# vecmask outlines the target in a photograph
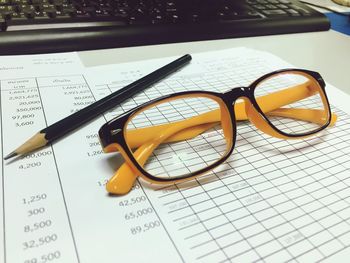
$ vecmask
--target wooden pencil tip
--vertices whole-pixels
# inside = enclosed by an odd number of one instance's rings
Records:
[[[17,156],[26,154],[41,147],[46,145],[48,141],[45,138],[45,133],[41,133],[39,132],[26,141],[26,142],[17,148],[9,154],[3,158],[6,160],[14,157]]]
[[[18,153],[14,151],[12,152],[6,156],[5,155],[4,160],[7,160],[14,157],[18,155]]]

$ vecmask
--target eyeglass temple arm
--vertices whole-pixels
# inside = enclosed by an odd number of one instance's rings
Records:
[[[305,83],[297,86],[263,96],[257,98],[257,103],[266,115],[292,118],[311,122],[319,124],[324,122],[323,110],[302,109],[280,108],[281,107],[303,99],[312,95],[316,92]],[[220,110],[214,110],[182,121],[150,127],[132,130],[131,130],[126,133],[128,144],[132,149],[136,148],[153,139],[155,134],[159,134],[163,130],[183,122],[189,123],[187,128],[178,132],[163,142],[165,143],[179,141],[192,138],[200,134],[213,126],[220,121]],[[248,119],[245,109],[245,102],[243,101],[235,104],[235,113],[237,121],[246,120]],[[197,127],[191,123],[198,118],[204,121],[200,124],[207,124],[207,126],[201,126]],[[335,114],[332,114],[331,122],[330,126],[334,124],[337,118]]]
[[[323,110],[311,109],[305,109],[299,108],[295,109],[291,108],[280,108],[264,114],[271,116],[276,116],[289,118],[306,121],[321,125],[325,123],[325,119],[324,112]],[[335,123],[337,119],[337,115],[333,113],[331,113],[331,120],[329,126],[333,126]]]

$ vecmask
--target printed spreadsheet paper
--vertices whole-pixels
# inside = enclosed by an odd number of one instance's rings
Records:
[[[125,102],[79,130],[52,145],[18,160],[1,163],[1,237],[0,262],[12,263],[79,262],[286,262],[346,261],[350,256],[350,117],[349,96],[329,85],[327,89],[332,108],[339,118],[335,127],[329,128],[315,137],[303,140],[279,140],[263,134],[248,122],[238,122],[236,149],[228,161],[209,174],[191,182],[165,187],[155,187],[140,180],[129,194],[117,197],[108,195],[104,188],[106,182],[123,161],[119,154],[103,154],[96,134],[102,124],[128,109],[162,95],[185,90],[198,90],[225,91],[235,87],[247,85],[261,75],[280,68],[287,68],[291,65],[270,54],[244,48],[237,48],[194,55],[191,64],[150,88]],[[83,68],[76,53],[34,56],[6,57],[0,72],[1,102],[1,155],[7,154],[28,137],[46,126],[90,104],[174,59],[170,58],[89,68]]]

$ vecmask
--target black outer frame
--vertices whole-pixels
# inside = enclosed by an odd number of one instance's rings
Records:
[[[156,182],[173,182],[180,179],[188,179],[204,173],[211,170],[225,161],[231,154],[235,146],[236,140],[236,119],[234,111],[234,105],[237,99],[241,97],[247,97],[263,119],[278,133],[285,136],[294,138],[298,137],[302,137],[314,134],[324,129],[330,124],[331,118],[331,113],[329,101],[325,91],[325,82],[319,73],[312,71],[301,69],[290,68],[274,71],[264,75],[256,80],[247,87],[238,87],[224,93],[220,93],[207,91],[186,91],[163,96],[140,105],[111,120],[102,126],[99,131],[99,137],[103,148],[104,148],[113,143],[118,143],[123,149],[135,166],[143,175]],[[231,147],[222,158],[207,167],[185,176],[181,176],[170,178],[166,178],[156,177],[150,174],[146,171],[138,164],[125,140],[124,131],[125,126],[134,115],[144,108],[170,98],[175,98],[179,96],[193,95],[196,94],[202,94],[216,97],[223,101],[230,116],[232,133],[234,137],[232,141],[232,145]],[[254,97],[254,92],[259,83],[272,76],[290,71],[295,72],[300,72],[309,75],[316,80],[321,88],[327,103],[329,119],[327,120],[326,124],[314,131],[301,134],[288,134],[281,131],[272,124],[260,108]]]
[[[234,148],[236,140],[236,124],[235,126],[236,120],[231,101],[226,93],[221,93],[206,91],[185,91],[163,96],[140,105],[113,119],[102,126],[99,131],[99,137],[103,148],[104,148],[113,143],[118,143],[124,150],[124,151],[133,162],[134,166],[144,175],[153,181],[162,182],[172,182],[181,179],[186,179],[197,176],[213,169],[225,161],[231,154]],[[231,119],[231,123],[232,133],[234,136],[231,147],[222,158],[207,167],[185,176],[181,176],[169,178],[156,177],[150,174],[142,168],[136,160],[125,140],[124,131],[125,126],[134,115],[144,108],[155,103],[171,98],[175,98],[179,96],[189,95],[193,95],[195,94],[201,95],[199,94],[214,96],[222,100],[224,103]],[[241,96],[241,89],[234,90],[237,95],[236,99]]]

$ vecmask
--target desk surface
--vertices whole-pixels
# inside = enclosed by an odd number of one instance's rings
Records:
[[[234,39],[204,41],[146,46],[141,47],[123,48],[80,52],[79,54],[84,64],[88,66],[117,63],[169,56],[180,55],[187,53],[191,53],[208,51],[243,46],[272,53],[291,63],[297,67],[313,70],[320,72],[326,81],[332,84],[342,90],[350,94],[350,37],[332,30],[326,32],[322,32],[269,36]]]

